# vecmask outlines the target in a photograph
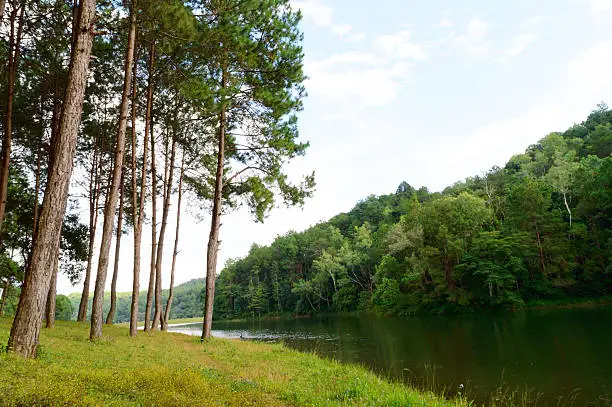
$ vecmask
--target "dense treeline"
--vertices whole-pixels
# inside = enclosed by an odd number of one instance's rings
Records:
[[[430,193],[426,188],[415,189],[404,181],[394,194],[368,197],[349,212],[338,215],[301,233],[289,232],[266,247],[254,245],[246,258],[229,261],[218,278],[215,310],[217,318],[287,312],[310,313],[333,311],[373,310],[379,313],[404,315],[420,312],[448,313],[471,309],[520,307],[529,301],[583,296],[594,297],[609,294],[612,289],[612,111],[602,104],[584,122],[560,133],[551,133],[521,154],[512,157],[504,167],[494,167],[485,174],[459,182],[441,192]]]
[[[132,229],[133,289],[129,300],[130,334],[136,336],[138,318],[144,316],[146,330],[165,329],[173,307],[183,307],[180,289],[173,287],[179,248],[181,198],[211,211],[212,219],[207,252],[206,337],[210,334],[216,265],[222,215],[243,204],[261,221],[279,197],[287,205],[300,205],[311,193],[315,183],[312,175],[293,181],[284,172],[284,165],[292,158],[304,154],[309,144],[299,140],[296,113],[301,110],[304,91],[302,35],[298,27],[301,15],[292,9],[289,0],[116,1],[112,0],[1,0],[0,5],[0,96],[2,139],[0,158],[0,279],[3,305],[19,296],[13,322],[7,349],[28,356],[35,356],[42,320],[51,329],[57,313],[56,285],[58,271],[84,283],[76,313],[77,321],[91,320],[90,339],[102,337],[102,324],[126,319],[125,298],[116,293],[122,235]],[[141,259],[141,240],[146,228],[151,233],[152,249],[150,259]],[[145,299],[140,297],[141,273],[150,276]],[[172,255],[170,270],[163,270],[163,255]],[[169,225],[170,212],[176,212],[176,224]],[[106,280],[111,279],[110,297],[105,291]],[[169,281],[170,287],[166,297],[161,287]],[[116,258],[109,256],[114,242]]]
[[[174,287],[174,297],[172,306],[170,310],[169,319],[187,318],[203,316],[205,279],[194,279]],[[118,292],[116,295],[116,308],[114,321],[120,323],[130,321],[131,303],[131,292]],[[144,321],[145,306],[146,300],[146,291],[141,291],[139,298],[140,299],[138,321]],[[76,312],[78,309],[80,301],[80,295],[75,293],[68,296],[75,313],[66,319],[76,319]],[[106,315],[110,309],[111,304],[110,297],[110,293],[105,293],[103,307],[103,312]],[[166,303],[169,295],[169,290],[165,289],[161,291],[163,302]],[[88,306],[87,316],[91,316],[91,307],[93,299],[90,298]]]

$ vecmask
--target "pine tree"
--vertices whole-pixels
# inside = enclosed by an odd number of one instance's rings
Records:
[[[307,144],[298,142],[297,120],[295,114],[301,107],[301,99],[304,93],[303,85],[301,34],[297,27],[300,16],[292,11],[287,0],[238,1],[234,0],[212,0],[201,3],[205,12],[200,25],[201,42],[209,53],[202,52],[208,62],[201,65],[199,77],[194,77],[187,92],[203,99],[202,103],[214,112],[213,128],[216,134],[216,166],[210,170],[215,175],[207,179],[208,187],[199,186],[198,190],[213,190],[211,226],[207,250],[207,277],[203,339],[210,336],[212,317],[221,214],[224,206],[235,206],[241,198],[246,201],[257,220],[262,221],[274,204],[274,196],[277,192],[287,205],[301,204],[314,185],[313,176],[307,176],[299,186],[291,185],[282,171],[282,165],[286,160],[304,153]]]
[[[82,0],[78,8],[78,15],[75,21],[74,42],[72,50],[67,84],[59,126],[58,136],[53,146],[53,157],[49,181],[46,188],[41,210],[37,234],[33,243],[32,253],[16,314],[13,323],[7,347],[9,351],[28,357],[35,357],[46,297],[51,281],[51,271],[49,266],[58,255],[60,234],[67,203],[69,182],[72,173],[79,125],[81,120],[82,106],[94,33],[95,0]]]
[[[128,112],[128,105],[131,88],[136,38],[136,25],[137,0],[132,0],[130,7],[130,22],[124,69],[124,79],[115,149],[113,173],[104,213],[104,220],[102,238],[100,246],[100,250],[92,310],[91,320],[90,339],[102,337],[102,311],[104,290],[109,260],[109,254],[118,195],[122,176]]]

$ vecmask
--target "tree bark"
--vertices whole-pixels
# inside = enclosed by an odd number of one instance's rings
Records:
[[[38,221],[39,211],[39,195],[41,180],[42,160],[41,147],[42,141],[44,137],[45,132],[44,115],[43,98],[41,95],[40,100],[39,110],[40,120],[40,137],[38,141],[36,152],[36,163],[35,178],[34,195],[35,199],[34,202],[33,217],[32,240],[36,233]]]
[[[13,115],[13,108],[16,74],[20,57],[20,45],[23,31],[24,19],[25,2],[22,2],[19,8],[14,7],[10,15],[10,27],[7,74],[7,103],[4,126],[5,131],[0,157],[0,233],[1,231],[6,207],[12,139]],[[4,4],[1,9],[4,10]]]
[[[177,214],[174,245],[171,269],[169,293],[165,310],[162,326],[162,330],[167,330],[167,326],[169,319],[173,299],[174,289],[174,281],[176,260],[178,252],[178,247],[180,223],[182,196],[182,189],[184,173],[184,156],[183,154],[179,179],[177,208]]]
[[[80,6],[75,45],[72,50],[66,89],[60,123],[60,129],[54,150],[53,164],[43,200],[39,222],[39,228],[33,245],[32,256],[23,286],[18,308],[14,319],[7,347],[8,351],[17,353],[25,357],[35,357],[47,293],[50,285],[51,271],[49,267],[59,250],[59,238],[67,204],[68,190],[73,167],[78,131],[81,120],[82,108],[94,34],[93,27],[95,16],[95,0],[82,0]]]
[[[5,0],[0,0],[0,21],[2,20],[5,8]]]
[[[152,211],[151,238],[152,244],[150,262],[150,275],[147,296],[147,313],[150,323],[149,330],[156,330],[159,320],[156,323],[155,318],[155,314],[152,320],[150,315],[153,308],[153,298],[154,300],[156,290],[155,285],[157,283],[156,278],[156,265],[157,243],[157,176],[155,158],[155,141],[153,136],[151,134],[151,162],[152,184],[152,192],[151,196],[152,200]]]
[[[169,211],[171,191],[174,173],[174,169],[176,148],[176,140],[173,133],[172,148],[171,146],[170,160],[166,160],[165,176],[164,183],[164,196],[162,214],[162,220],[159,235],[156,258],[156,292],[155,294],[156,310],[154,318],[154,326],[158,320],[161,324],[162,331],[166,329],[164,315],[162,314],[163,310],[162,297],[162,267],[165,233],[167,226],[167,220]]]
[[[563,197],[565,206],[567,211],[569,215],[569,225],[571,229],[572,223],[572,214],[568,204],[567,197],[565,192],[563,192]]]
[[[41,157],[40,144],[37,149],[37,161],[35,175],[35,179],[34,196],[35,196],[33,216],[33,228],[32,237],[36,234],[38,224],[39,208],[39,198],[38,200],[40,187],[41,163]]]
[[[58,273],[59,257],[60,256],[56,256],[53,261],[52,268],[52,276],[46,303],[46,328],[53,328],[55,324],[56,304],[56,290]]]
[[[78,312],[77,321],[84,322],[87,315],[88,302],[92,267],[92,263],[98,219],[98,210],[99,200],[101,193],[101,171],[100,154],[96,140],[94,143],[94,155],[92,165],[90,172],[90,184],[89,188],[90,192],[89,203],[89,231],[88,254],[83,288]]]
[[[159,309],[159,311],[161,322],[161,329],[165,331],[166,329],[166,319],[163,313],[161,282],[164,240],[167,226],[167,221],[170,205],[171,190],[173,181],[176,150],[176,139],[174,133],[173,135],[170,158],[168,168],[166,181],[164,187],[164,199],[162,215],[162,221],[159,235],[159,239],[157,248],[156,265],[156,281],[159,283],[156,287],[156,310]]]
[[[208,243],[207,252],[207,259],[205,303],[205,307],[202,336],[202,340],[210,338],[212,326],[212,324],[217,258],[219,246],[219,235],[222,206],[222,198],[223,180],[225,157],[225,147],[226,113],[225,100],[222,99],[219,117],[218,145],[217,158],[217,166],[215,180],[215,188],[211,220],[211,226]],[[221,88],[223,92],[227,84],[227,68],[223,67]]]
[[[2,295],[0,302],[0,315],[1,317],[4,313],[4,309],[10,286],[11,286],[10,281],[7,277],[3,290]]]
[[[111,286],[111,302],[109,311],[106,320],[106,324],[112,325],[116,309],[116,289],[119,265],[122,230],[123,219],[124,183],[124,176],[122,172],[119,203],[119,209],[116,232],[116,240],[114,264]]]
[[[149,118],[149,136],[151,139],[151,260],[149,272],[149,287],[147,291],[147,303],[145,313],[145,331],[156,329],[151,322],[151,310],[153,307],[153,298],[155,287],[155,257],[157,253],[157,167],[155,164],[155,137],[153,137],[153,112],[151,112],[151,116]],[[153,107],[151,104],[151,111]]]
[[[104,289],[107,275],[112,232],[123,167],[128,110],[128,106],[130,98],[136,34],[136,0],[132,0],[130,11],[130,27],[124,67],[124,80],[115,149],[113,173],[104,215],[103,231],[101,241],[91,318],[90,340],[102,337],[103,303]]]
[[[141,246],[142,231],[144,218],[144,208],[146,192],[146,186],[148,155],[149,132],[148,119],[151,115],[152,99],[152,81],[150,75],[148,84],[147,95],[145,133],[143,148],[143,161],[141,173],[140,197],[137,196],[136,171],[136,105],[137,87],[136,80],[133,81],[132,123],[132,196],[134,235],[133,266],[133,282],[132,297],[130,319],[130,336],[137,336],[140,280]],[[152,74],[154,60],[151,56],[149,60],[149,75]],[[135,63],[134,68],[134,79],[137,67]],[[135,209],[138,203],[138,213]]]

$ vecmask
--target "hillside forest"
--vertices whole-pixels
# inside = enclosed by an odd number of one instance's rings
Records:
[[[229,261],[218,277],[215,308],[217,317],[259,316],[263,314],[292,312],[307,313],[350,311],[372,311],[387,315],[409,315],[421,312],[442,314],[484,309],[517,309],[534,302],[550,300],[562,301],[579,297],[600,297],[612,293],[612,111],[601,103],[585,121],[562,132],[551,133],[519,155],[515,155],[502,167],[493,167],[483,175],[472,177],[448,187],[441,192],[430,192],[424,187],[416,189],[404,181],[393,194],[367,197],[350,210],[301,232],[290,232],[278,237],[268,246],[253,245],[246,257]]]

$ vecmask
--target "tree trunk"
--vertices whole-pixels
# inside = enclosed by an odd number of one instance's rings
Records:
[[[10,286],[10,280],[7,278],[5,285],[3,289],[2,296],[0,302],[0,315],[1,317],[4,313],[4,309]]]
[[[116,289],[119,265],[121,241],[123,218],[124,184],[124,176],[122,172],[119,203],[119,209],[116,232],[116,240],[114,264],[111,286],[111,302],[109,311],[106,320],[106,324],[112,325],[116,309]]]
[[[534,226],[536,234],[537,239],[537,243],[539,252],[539,256],[543,275],[546,276],[546,271],[544,254],[539,230],[536,219],[535,221],[534,219]]]
[[[5,0],[0,0],[0,21],[2,20],[5,8]]]
[[[53,164],[43,200],[39,222],[39,228],[33,245],[32,256],[23,286],[17,311],[12,326],[7,349],[26,357],[35,357],[47,293],[50,285],[51,273],[49,266],[58,254],[61,229],[66,209],[70,179],[72,172],[79,126],[81,121],[82,107],[93,40],[93,27],[95,16],[95,0],[82,0],[79,9],[75,46],[72,51],[62,112],[60,122],[60,129],[54,150]]]
[[[219,114],[218,148],[217,157],[217,166],[215,180],[215,188],[212,212],[211,226],[207,250],[207,264],[205,306],[204,318],[203,325],[202,340],[210,338],[212,326],[213,309],[214,301],[214,290],[216,275],[217,258],[219,246],[219,235],[222,206],[222,198],[223,180],[225,157],[225,145],[226,113],[225,100],[221,99],[221,110]],[[222,74],[222,82],[221,87],[223,92],[226,87],[227,81],[227,69],[224,67]]]
[[[92,309],[90,339],[102,337],[102,312],[104,291],[108,267],[110,248],[117,201],[122,174],[123,166],[129,100],[130,96],[136,34],[136,0],[132,0],[130,11],[130,28],[124,68],[124,80],[114,158],[114,165],[111,184],[109,189],[107,202],[104,212],[103,230],[98,261],[98,265]]]
[[[36,233],[38,223],[39,209],[39,199],[38,201],[40,186],[41,162],[41,157],[40,144],[37,149],[37,161],[35,175],[35,181],[34,196],[35,196],[33,216],[33,231],[32,235],[33,237]]]
[[[53,328],[55,323],[56,303],[56,288],[57,284],[58,270],[59,256],[56,256],[53,261],[52,268],[52,273],[51,282],[47,296],[46,307],[46,328]]]
[[[162,326],[162,330],[167,330],[167,326],[169,319],[173,299],[174,281],[176,259],[178,252],[178,248],[179,234],[181,210],[182,196],[182,189],[184,173],[184,156],[183,154],[179,179],[177,208],[177,214],[174,246],[171,269],[170,282],[169,294],[165,310]]]
[[[564,191],[563,193],[563,197],[565,206],[567,211],[569,215],[569,225],[571,229],[572,221],[572,214],[567,201],[566,193]]]
[[[161,285],[162,279],[162,266],[165,231],[167,227],[167,221],[170,205],[171,190],[173,181],[176,149],[176,141],[174,133],[171,148],[170,159],[166,161],[167,164],[165,174],[168,174],[165,178],[164,193],[164,198],[161,224],[157,248],[156,263],[156,311],[154,319],[154,322],[159,319],[161,323],[162,330],[166,330],[164,315],[162,315],[163,308],[162,301],[162,289]]]
[[[157,218],[156,214],[157,210],[157,176],[155,158],[155,139],[153,135],[153,124],[151,119],[150,127],[151,155],[151,168],[152,190],[151,196],[152,202],[151,243],[150,272],[147,296],[145,323],[145,330],[154,330],[157,328],[151,321],[151,313],[153,305],[153,301],[155,286],[155,280],[156,274],[155,265],[155,261],[157,242]]]
[[[39,195],[41,179],[42,161],[41,146],[42,148],[42,141],[44,138],[45,131],[44,116],[44,105],[43,98],[41,95],[40,100],[39,112],[40,118],[40,134],[36,150],[36,163],[35,178],[34,195],[35,199],[34,201],[33,218],[32,241],[36,233],[38,221],[39,211]]]
[[[148,119],[151,115],[152,101],[152,94],[153,90],[151,77],[153,70],[154,59],[151,54],[149,61],[149,80],[147,94],[145,133],[143,148],[143,161],[141,173],[140,195],[139,200],[137,196],[136,173],[136,107],[137,85],[135,79],[133,83],[132,127],[132,193],[134,234],[133,267],[133,283],[132,298],[130,318],[130,336],[136,336],[137,332],[140,282],[141,244],[142,232],[144,217],[144,208],[146,192],[146,186],[148,155],[149,132]],[[135,209],[138,202],[138,213]],[[137,67],[135,63],[134,70],[136,72]]]
[[[159,308],[162,330],[166,331],[166,324],[165,315],[162,314],[163,308],[162,301],[161,278],[162,270],[163,252],[165,233],[170,205],[171,190],[173,181],[175,160],[176,146],[176,141],[174,133],[172,143],[170,158],[167,166],[168,169],[164,187],[164,197],[162,219],[157,249],[156,264],[156,280],[158,283],[156,286],[156,315]]]
[[[0,232],[1,232],[6,206],[8,186],[10,159],[12,140],[13,114],[13,105],[16,76],[20,55],[20,45],[23,31],[24,19],[25,2],[22,2],[19,8],[14,7],[10,15],[10,27],[7,74],[7,99],[6,112],[4,124],[5,133],[3,139],[0,160]],[[5,8],[3,4],[2,10]]]
[[[84,322],[86,318],[87,314],[88,303],[92,265],[93,254],[98,220],[98,210],[99,200],[101,193],[101,170],[100,155],[97,142],[97,139],[94,143],[94,156],[90,173],[90,184],[89,189],[90,193],[89,200],[89,232],[88,253],[84,284],[81,297],[77,319],[78,322]]]

